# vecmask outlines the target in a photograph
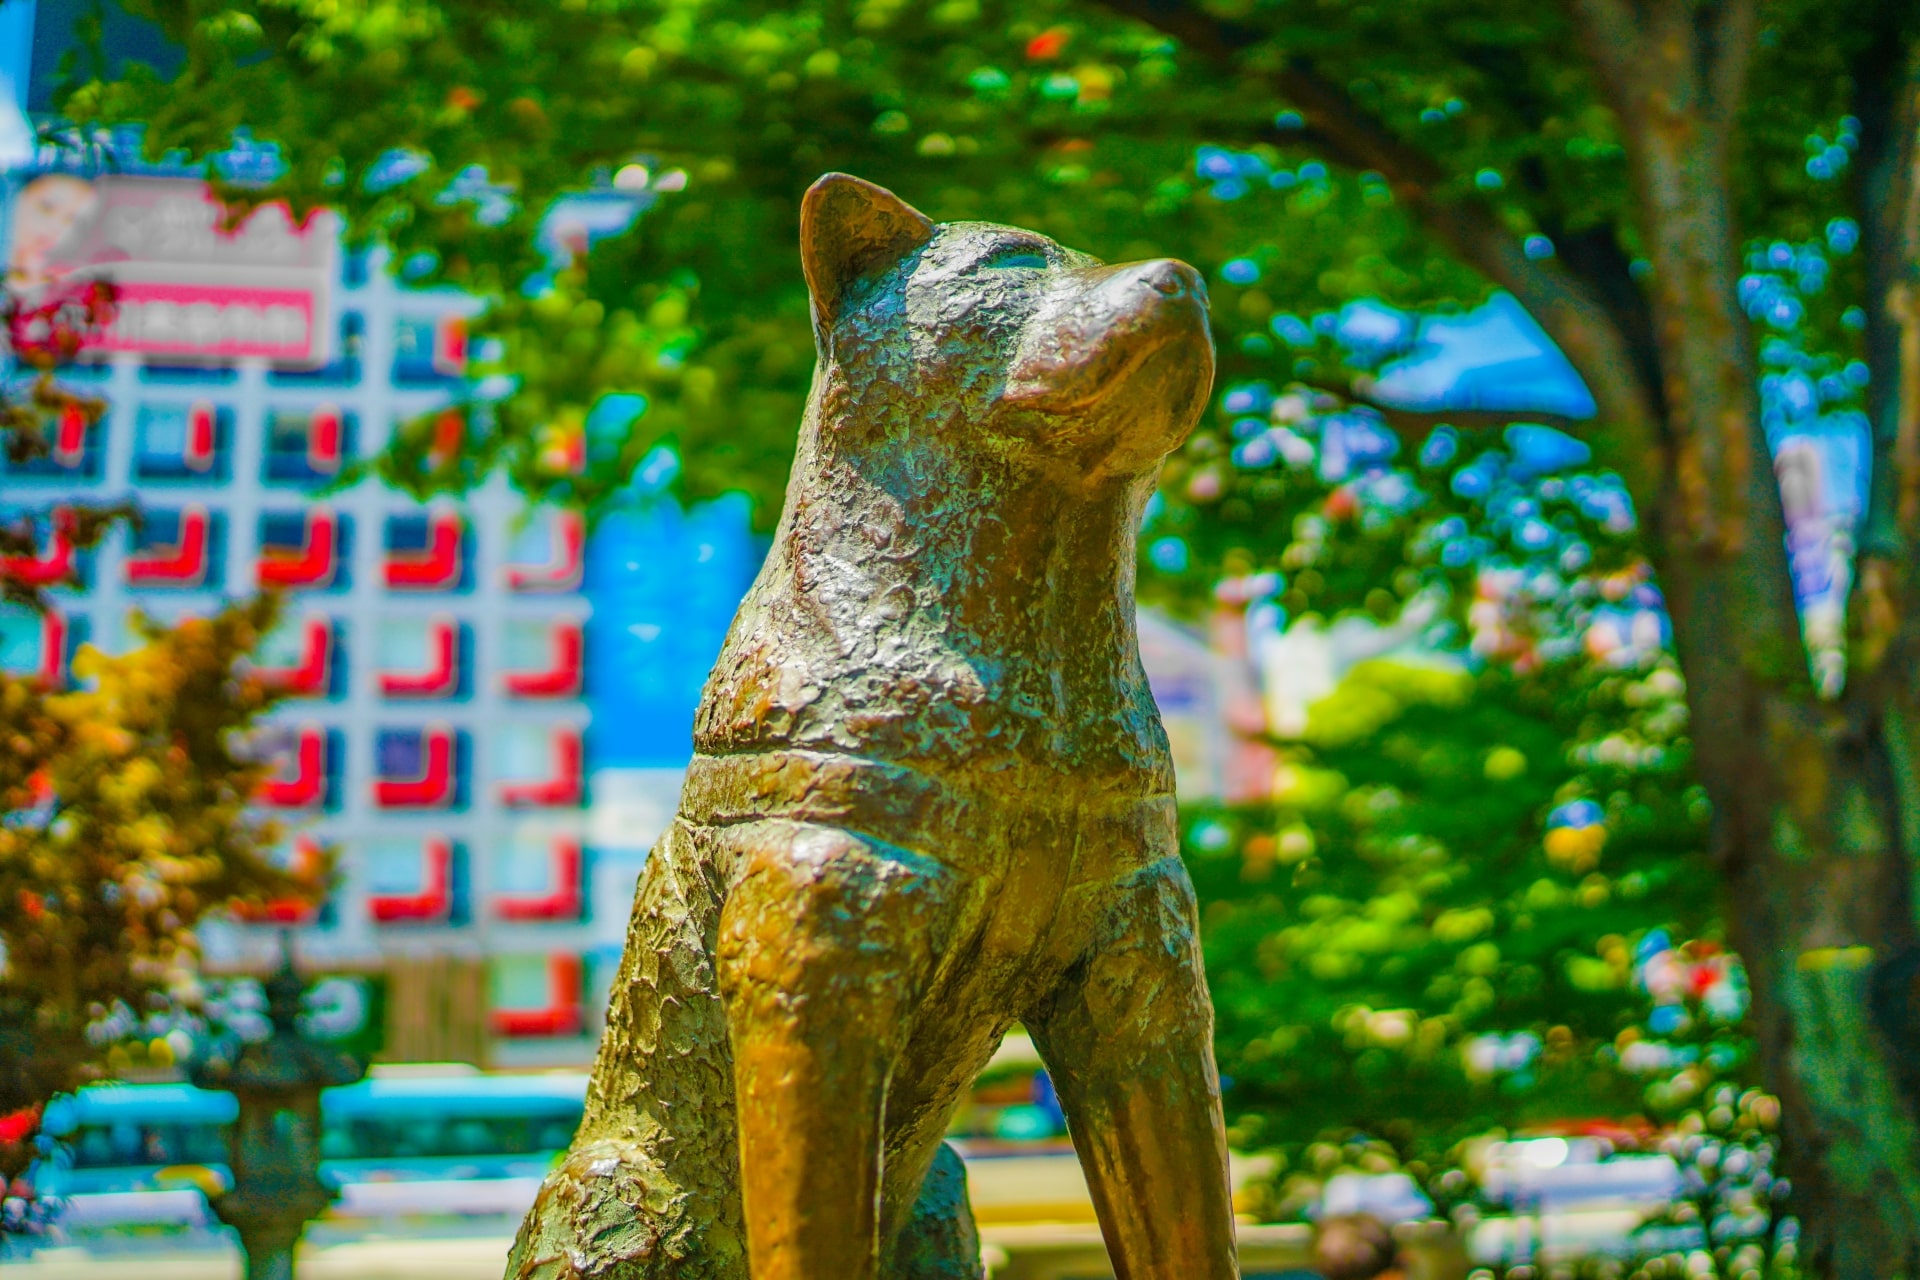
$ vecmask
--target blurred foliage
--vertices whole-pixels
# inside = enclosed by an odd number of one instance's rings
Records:
[[[186,52],[170,80],[136,64],[107,80],[86,52],[68,60],[57,109],[83,127],[140,119],[149,153],[215,154],[242,131],[281,148],[283,179],[231,195],[343,208],[356,236],[385,239],[409,280],[457,283],[495,302],[478,334],[500,340],[498,367],[519,384],[475,456],[506,466],[527,489],[590,501],[607,495],[657,442],[679,443],[687,497],[745,488],[764,524],[775,514],[812,359],[796,241],[798,197],[820,172],[840,168],[891,186],[938,219],[983,218],[1032,227],[1111,260],[1171,255],[1195,262],[1212,282],[1224,379],[1274,373],[1270,321],[1368,295],[1411,306],[1478,301],[1485,285],[1409,220],[1380,174],[1333,174],[1259,69],[1289,56],[1304,57],[1438,173],[1431,195],[1443,205],[1488,211],[1515,243],[1541,235],[1573,264],[1637,253],[1622,146],[1560,12],[1498,0],[1341,9],[1280,2],[1206,5],[1256,39],[1232,73],[1092,0],[894,2],[890,0],[606,0],[558,5],[129,0]],[[1793,3],[1765,4],[1736,188],[1747,225],[1799,239],[1819,232],[1840,195],[1804,173],[1806,130],[1845,111],[1847,63],[1873,29],[1856,4]],[[573,260],[536,234],[557,195],[625,190],[647,207],[634,229]],[[581,478],[542,464],[552,431],[576,429],[606,393],[644,394],[651,406],[624,446],[603,451]],[[395,461],[406,484],[467,483],[459,467],[436,477],[416,453]],[[1230,147],[1241,169],[1224,175],[1195,165],[1196,142]],[[1222,265],[1243,258],[1261,268],[1256,282],[1222,277]]]
[[[1395,617],[1417,596],[1438,591],[1463,619],[1488,571],[1518,571],[1537,618],[1512,620],[1529,634],[1515,643],[1550,640],[1546,654],[1505,653],[1528,671],[1539,659],[1568,653],[1579,642],[1576,618],[1592,611],[1594,586],[1610,575],[1646,575],[1632,502],[1613,473],[1565,463],[1542,465],[1523,446],[1542,435],[1586,457],[1583,446],[1539,425],[1511,427],[1502,441],[1444,426],[1411,442],[1379,413],[1321,390],[1256,380],[1228,385],[1215,415],[1203,421],[1180,452],[1170,459],[1143,528],[1141,597],[1188,615],[1203,610],[1221,578],[1270,572],[1277,601],[1289,619],[1357,612],[1381,621]]]
[[[511,6],[136,3],[189,51],[180,76],[166,83],[138,70],[103,83],[79,60],[59,109],[80,124],[144,120],[149,151],[206,154],[229,145],[237,126],[280,146],[288,168],[280,185],[232,195],[341,206],[358,235],[384,238],[411,279],[461,284],[496,302],[477,335],[502,339],[499,365],[521,388],[498,412],[497,438],[474,447],[534,491],[598,498],[662,438],[680,444],[687,497],[746,488],[763,523],[775,515],[812,363],[812,339],[797,252],[798,198],[819,172],[841,168],[889,185],[939,219],[984,218],[1030,226],[1113,260],[1175,254],[1208,269],[1261,244],[1276,263],[1262,300],[1236,292],[1214,318],[1225,336],[1266,326],[1262,306],[1323,307],[1364,291],[1409,304],[1479,297],[1483,286],[1435,251],[1373,183],[1322,176],[1259,200],[1217,200],[1193,170],[1193,140],[1226,136],[1252,141],[1279,167],[1305,158],[1273,125],[1274,103],[1185,56],[1166,38],[1087,5],[674,3]],[[634,228],[558,271],[535,234],[556,195],[618,181],[649,205]],[[651,404],[632,441],[574,480],[541,465],[545,432],[585,419],[607,392],[644,394]]]
[[[1601,671],[1579,662],[1557,663],[1525,680],[1495,667],[1479,673],[1377,660],[1358,667],[1313,710],[1303,741],[1285,746],[1275,804],[1187,815],[1184,842],[1200,899],[1229,1119],[1239,1144],[1295,1151],[1331,1133],[1362,1131],[1390,1141],[1404,1157],[1440,1163],[1453,1143],[1495,1126],[1641,1111],[1641,1088],[1602,1052],[1645,1016],[1646,997],[1633,982],[1633,944],[1658,923],[1692,934],[1712,927],[1712,892],[1693,871],[1706,819],[1704,799],[1687,785],[1680,681],[1665,662],[1642,672]],[[1597,803],[1604,826],[1584,841],[1550,840],[1548,815],[1579,799]]]
[[[209,912],[288,898],[314,900],[324,888],[325,858],[295,876],[272,860],[281,830],[249,807],[267,765],[250,751],[245,734],[278,695],[246,676],[242,665],[279,611],[276,598],[262,597],[168,627],[141,616],[132,620],[137,645],[118,657],[84,646],[71,663],[74,688],[48,687],[40,673],[0,672],[0,1073],[0,1188],[8,1185],[37,1155],[39,1106],[109,1066],[170,1063],[167,1045],[120,1044],[119,1027],[191,992],[198,921]],[[60,434],[88,431],[105,411],[105,401],[66,389],[56,373],[113,314],[113,289],[95,282],[0,296],[6,382],[0,385],[0,449],[12,467],[50,455]],[[40,520],[30,512],[0,523],[0,598],[37,610],[57,607],[47,592],[78,585],[79,554],[139,514],[132,502],[70,503]],[[20,1225],[7,1217],[0,1234]]]
[[[1678,1195],[1649,1212],[1614,1255],[1563,1260],[1545,1269],[1525,1256],[1473,1272],[1481,1280],[1792,1277],[1799,1235],[1778,1163],[1779,1102],[1758,1089],[1741,969],[1718,943],[1714,894],[1695,870],[1707,819],[1704,796],[1687,782],[1684,706],[1674,666],[1665,658],[1625,671],[1564,659],[1529,675],[1378,659],[1362,664],[1313,709],[1300,739],[1285,746],[1276,804],[1188,813],[1182,837],[1201,903],[1230,1133],[1236,1147],[1272,1150],[1279,1164],[1241,1207],[1266,1221],[1308,1217],[1335,1175],[1404,1173],[1459,1227],[1530,1209],[1490,1190],[1488,1151],[1507,1137],[1596,1134],[1602,1151],[1669,1155],[1679,1169]],[[1591,802],[1603,818],[1591,827],[1555,825],[1554,817]]]
[[[7,964],[0,978],[0,1117],[32,1107],[85,1079],[111,1048],[92,1033],[123,1009],[139,1012],[192,991],[197,922],[211,912],[291,898],[313,900],[325,885],[325,861],[294,875],[273,859],[281,828],[249,806],[268,765],[250,750],[246,731],[278,696],[246,676],[242,665],[278,609],[269,597],[168,626],[138,621],[139,646],[118,657],[84,647],[73,665],[79,688],[50,691],[33,678],[0,673],[0,813],[0,936]],[[18,1173],[31,1148],[0,1150],[0,1178]]]
[[[1608,1117],[1672,1118],[1693,1094],[1648,1084],[1647,1070],[1683,1071],[1679,1058],[1632,1046],[1650,1034],[1644,948],[1664,931],[1699,940],[1718,936],[1717,894],[1699,869],[1711,807],[1692,780],[1685,684],[1667,648],[1660,599],[1639,552],[1632,500],[1574,439],[1537,425],[1513,425],[1495,442],[1442,427],[1410,442],[1378,414],[1310,386],[1230,383],[1189,447],[1172,461],[1142,537],[1142,591],[1186,610],[1240,609],[1252,652],[1271,681],[1315,655],[1267,644],[1321,644],[1352,665],[1296,726],[1268,714],[1277,766],[1273,803],[1211,810],[1184,805],[1184,846],[1198,892],[1229,1121],[1235,1142],[1285,1157],[1270,1214],[1298,1201],[1289,1181],[1378,1164],[1364,1152],[1389,1153],[1445,1202],[1438,1179],[1462,1166],[1461,1142],[1485,1131]],[[1729,1078],[1751,1071],[1739,1004],[1713,1023]]]
[[[195,926],[210,912],[320,897],[328,871],[324,855],[294,875],[274,861],[282,830],[249,806],[268,765],[250,746],[249,732],[280,695],[246,675],[245,662],[279,613],[278,598],[263,596],[169,626],[136,614],[133,647],[116,657],[84,645],[70,664],[74,687],[46,685],[43,673],[0,672],[0,1081],[0,1188],[36,1156],[38,1107],[105,1068],[172,1065],[171,1046],[125,1035],[158,1006],[194,994]],[[0,450],[11,468],[50,456],[60,436],[84,435],[105,412],[106,402],[63,386],[57,372],[111,319],[116,299],[112,286],[95,281],[0,294]],[[49,591],[79,586],[80,557],[119,525],[140,520],[135,503],[67,502],[51,514],[27,512],[0,521],[0,598],[41,612],[57,607]]]

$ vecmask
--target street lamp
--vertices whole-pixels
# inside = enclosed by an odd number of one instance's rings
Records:
[[[323,1211],[335,1195],[318,1177],[319,1102],[322,1089],[354,1082],[364,1076],[365,1064],[348,1054],[305,1037],[297,1025],[306,986],[293,967],[290,945],[283,940],[281,965],[265,984],[271,1030],[267,1038],[244,1046],[235,1057],[197,1061],[189,1071],[196,1086],[233,1092],[239,1105],[231,1146],[232,1187],[211,1201],[215,1216],[237,1232],[245,1257],[247,1280],[293,1280],[293,1252],[306,1223]]]

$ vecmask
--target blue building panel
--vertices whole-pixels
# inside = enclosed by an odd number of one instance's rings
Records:
[[[701,691],[741,600],[764,556],[763,544],[750,531],[747,499],[730,495],[686,512],[668,498],[643,499],[602,519],[588,547],[584,588],[595,604],[586,639],[594,658],[587,675],[587,698],[593,713],[592,752],[595,769],[683,768],[690,756],[692,723]]]

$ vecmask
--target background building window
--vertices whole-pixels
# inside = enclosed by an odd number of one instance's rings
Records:
[[[133,475],[139,480],[223,482],[228,479],[233,430],[232,410],[202,401],[198,402],[142,405],[137,413]]]
[[[327,405],[311,410],[275,410],[268,413],[263,477],[270,482],[313,484],[332,480],[338,475],[343,463],[354,456],[357,439],[357,416]]]
[[[33,542],[33,550],[13,552],[0,557],[8,575],[23,586],[45,588],[66,588],[83,592],[92,584],[94,555],[93,550],[76,547],[71,536],[74,518],[71,511],[61,506],[37,510],[15,506],[0,507],[0,525],[15,528],[30,526]]]
[[[260,799],[270,807],[335,812],[340,808],[344,750],[340,731],[309,724],[272,726],[263,731],[256,749],[278,766],[262,785]]]
[[[473,540],[465,519],[452,508],[435,508],[424,512],[389,515],[385,523],[385,576],[388,589],[412,592],[465,592],[473,586],[472,558]]]
[[[124,567],[127,585],[139,589],[165,589],[182,590],[217,589],[223,584],[226,555],[224,515],[197,505],[175,510],[145,510],[132,536],[132,548]]]
[[[237,382],[237,370],[229,366],[211,365],[173,365],[154,363],[142,363],[139,376],[141,382],[154,385],[228,385]],[[100,365],[103,370],[109,366]]]
[[[463,924],[468,918],[468,878],[465,851],[459,842],[440,836],[430,836],[423,839],[378,839],[366,846],[367,902],[369,916],[379,926]]]
[[[346,623],[318,613],[285,617],[262,640],[255,653],[252,667],[255,676],[291,697],[339,699],[345,696],[347,671]]]
[[[392,376],[395,383],[415,385],[435,383],[464,376],[466,362],[466,329],[464,317],[454,315],[436,316],[401,316],[396,321],[394,359]]]
[[[438,614],[432,617],[387,617],[380,622],[375,656],[380,691],[385,698],[410,700],[447,700],[464,698],[471,692],[472,642],[469,628],[451,618]]]
[[[344,591],[350,584],[353,524],[350,518],[327,507],[315,506],[297,512],[263,513],[260,519],[260,561],[257,568],[257,582],[263,586],[279,586],[297,590]]]
[[[348,386],[356,384],[361,380],[361,356],[364,333],[364,319],[358,312],[347,312],[341,316],[336,346],[326,363],[311,369],[278,368],[268,371],[268,382],[273,385],[303,385]]]
[[[465,807],[468,797],[468,752],[464,733],[439,725],[421,727],[381,729],[375,736],[375,802],[380,808],[394,810],[457,810]]]
[[[41,456],[16,461],[0,450],[0,462],[8,475],[42,477],[73,483],[98,481],[102,476],[108,420],[106,415],[90,423],[80,410],[71,408],[59,415],[43,432],[49,451]]]

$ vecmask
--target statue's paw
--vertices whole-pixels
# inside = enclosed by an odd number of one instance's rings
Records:
[[[696,1220],[687,1194],[674,1184],[644,1149],[611,1139],[576,1147],[545,1180],[508,1256],[507,1280],[653,1280],[657,1277],[696,1278],[729,1276],[723,1258],[739,1254],[731,1231],[718,1222]]]

